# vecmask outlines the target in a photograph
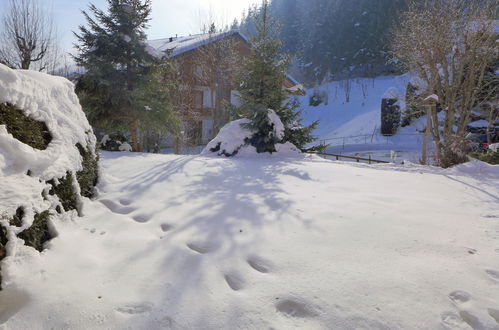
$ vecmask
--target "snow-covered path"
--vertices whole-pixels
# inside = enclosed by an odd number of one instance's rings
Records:
[[[326,161],[317,158],[281,159],[273,157],[228,159],[185,156],[103,153],[103,173],[99,200],[84,203],[85,217],[56,224],[59,235],[40,256],[26,247],[23,254],[9,258],[5,271],[8,284],[0,299],[0,329],[331,329],[471,329],[499,329],[499,168],[475,163],[451,170],[426,169],[418,166],[366,165]]]

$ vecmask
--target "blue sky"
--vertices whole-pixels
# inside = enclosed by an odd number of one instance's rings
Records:
[[[150,24],[150,28],[147,32],[150,39],[164,38],[176,35],[186,35],[200,32],[201,25],[210,21],[209,17],[213,17],[217,24],[230,24],[234,18],[240,18],[243,10],[253,3],[259,3],[261,0],[153,0],[152,17]],[[62,48],[66,51],[71,51],[72,45],[74,38],[71,31],[76,31],[79,25],[84,24],[85,22],[81,13],[82,9],[88,9],[89,2],[93,3],[100,8],[106,8],[106,0],[38,0],[41,4],[46,5],[49,10],[53,11],[54,18],[61,41]],[[4,11],[7,6],[8,0],[0,0],[0,14]]]

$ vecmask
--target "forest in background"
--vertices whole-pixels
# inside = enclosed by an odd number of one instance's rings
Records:
[[[391,29],[397,22],[407,7],[405,0],[355,0],[271,0],[270,5],[270,13],[280,25],[279,38],[284,42],[284,51],[294,56],[293,75],[310,85],[330,80],[364,76],[368,77],[397,72],[397,64],[390,60],[389,46]],[[254,14],[261,10],[260,6],[255,5],[243,14],[243,18],[240,24],[240,29],[245,33],[251,35],[254,31]]]

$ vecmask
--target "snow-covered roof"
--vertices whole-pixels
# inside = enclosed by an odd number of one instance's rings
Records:
[[[290,80],[296,87],[296,85],[300,85],[300,82],[299,82],[290,75],[288,73],[287,77],[289,81]],[[303,86],[300,87],[303,88]]]
[[[439,101],[439,97],[435,94],[432,94],[430,95],[424,99],[425,102],[432,101],[437,102]]]
[[[149,54],[156,57],[166,56],[165,52],[169,50],[172,51],[170,57],[176,57],[178,56],[194,50],[209,43],[214,42],[229,36],[235,36],[239,37],[248,44],[250,43],[248,38],[238,30],[231,30],[226,32],[210,33],[198,34],[182,37],[174,37],[151,40],[147,41],[146,49]],[[303,88],[298,81],[288,74],[287,79],[294,84],[296,90]]]
[[[157,52],[156,54],[165,54],[165,51],[172,50],[171,57],[175,57],[193,50],[207,44],[224,38],[230,36],[237,36],[249,44],[248,38],[239,31],[237,30],[231,30],[226,32],[212,33],[198,34],[182,37],[176,37],[151,40],[147,42],[150,47],[154,48]]]

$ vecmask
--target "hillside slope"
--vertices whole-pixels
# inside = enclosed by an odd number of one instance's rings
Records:
[[[381,100],[384,93],[390,88],[394,87],[398,89],[403,95],[409,78],[406,74],[402,76],[396,76],[378,77],[374,79],[366,78],[354,79],[350,81],[350,102],[345,102],[346,96],[345,86],[347,81],[334,81],[306,91],[308,95],[298,98],[304,110],[303,115],[304,123],[308,124],[316,120],[320,120],[320,124],[314,133],[321,140],[346,136],[365,135],[363,134],[371,135],[375,129],[379,130],[380,126],[380,116]],[[321,92],[326,92],[328,96],[328,104],[323,103],[316,107],[308,105],[310,96],[314,94],[314,90]]]

